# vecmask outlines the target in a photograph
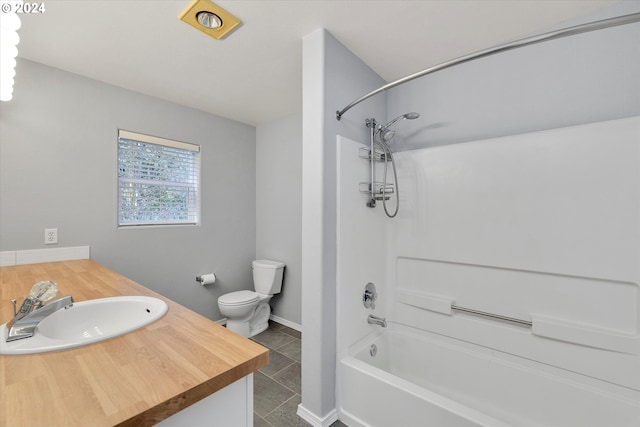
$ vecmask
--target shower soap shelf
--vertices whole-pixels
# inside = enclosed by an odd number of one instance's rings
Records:
[[[371,182],[359,182],[359,191],[362,193],[366,193],[371,195],[377,200],[383,200],[381,199],[389,200],[391,194],[395,193],[394,185],[387,183],[385,188],[384,183],[375,181],[374,184],[374,192],[371,191]],[[384,192],[382,191],[384,187]]]
[[[370,147],[363,147],[359,149],[359,157],[367,160],[371,160],[371,152]],[[384,152],[376,149],[374,151],[374,160],[377,162],[384,162],[387,158]]]

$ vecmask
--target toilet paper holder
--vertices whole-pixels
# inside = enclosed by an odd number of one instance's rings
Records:
[[[207,273],[209,274],[205,274],[198,276],[196,276],[196,281],[200,283],[200,284],[204,286],[205,285],[215,283],[216,279],[215,273]]]

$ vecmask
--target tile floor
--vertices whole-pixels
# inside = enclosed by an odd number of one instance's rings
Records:
[[[301,333],[288,327],[271,321],[269,328],[251,339],[270,349],[270,363],[254,373],[254,427],[309,427],[309,424],[296,415],[297,408],[301,401]],[[342,422],[336,421],[331,427],[347,427]]]

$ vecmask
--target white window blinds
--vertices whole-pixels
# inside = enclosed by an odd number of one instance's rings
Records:
[[[119,226],[189,224],[197,224],[199,217],[199,181],[200,171],[199,146],[127,131],[119,129],[118,140],[118,222]]]

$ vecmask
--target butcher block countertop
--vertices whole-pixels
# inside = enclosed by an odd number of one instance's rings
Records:
[[[59,287],[59,296],[71,294],[76,302],[98,298],[128,295],[154,296],[168,302],[168,312],[159,320],[139,330],[95,344],[63,351],[26,355],[0,355],[0,426],[14,427],[53,426],[150,426],[166,418],[268,364],[268,350],[252,341],[234,334],[216,323],[176,303],[89,259],[82,260],[0,267],[0,326],[14,317],[10,299],[17,298],[19,306],[35,282],[52,279]]]

